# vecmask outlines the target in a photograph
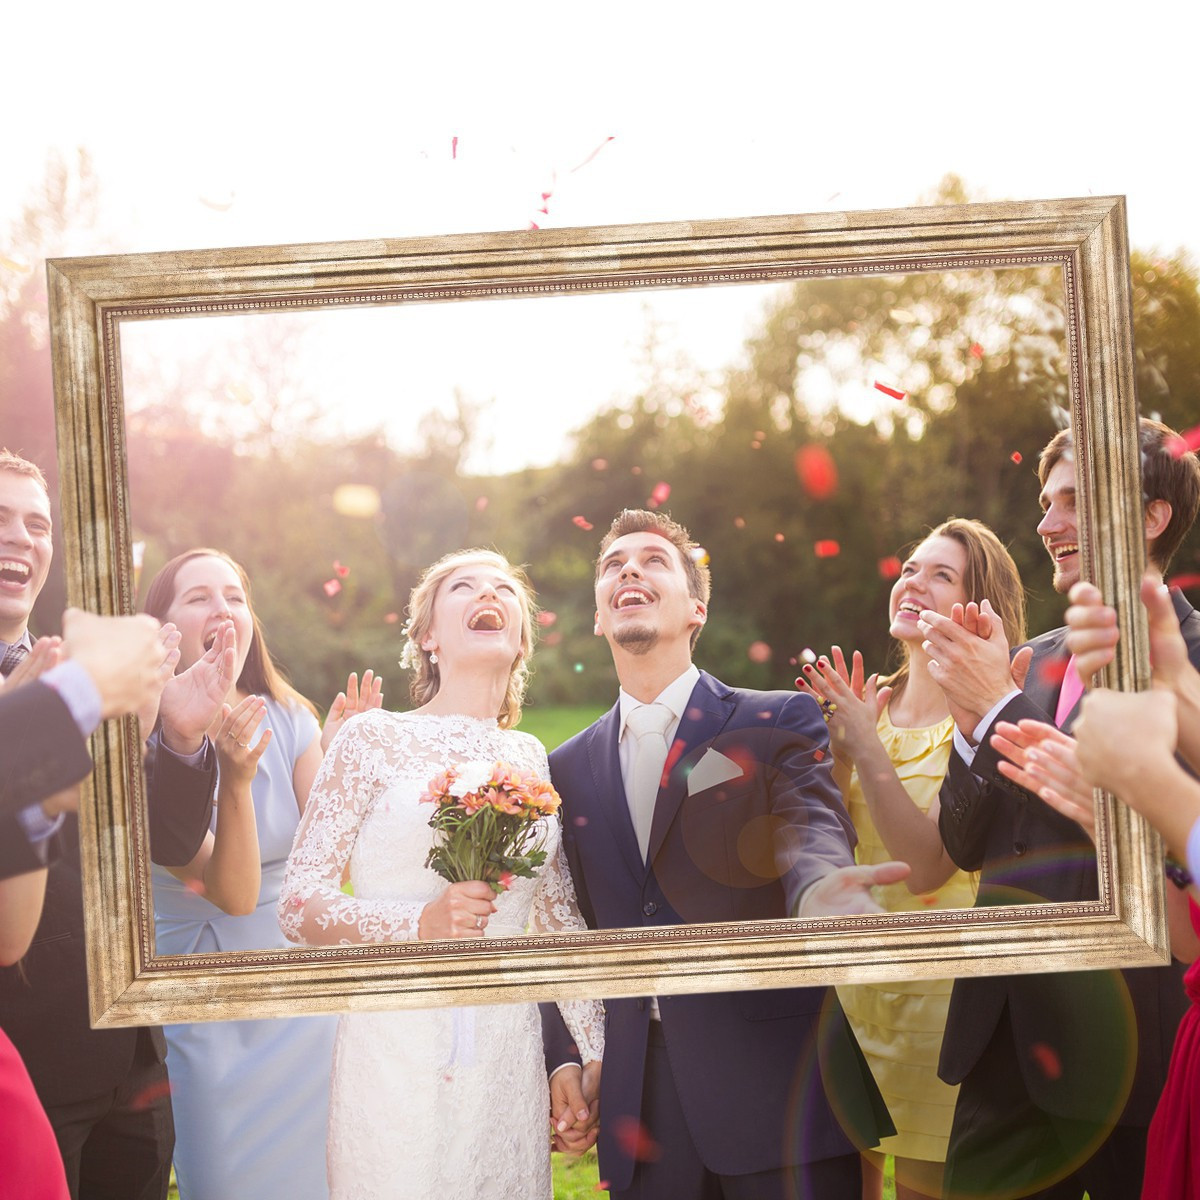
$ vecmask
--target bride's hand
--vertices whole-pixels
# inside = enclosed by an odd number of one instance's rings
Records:
[[[550,1121],[555,1150],[571,1155],[581,1154],[594,1145],[599,1133],[599,1100],[598,1096],[601,1066],[598,1060],[589,1063],[582,1069],[571,1063],[555,1072],[550,1081],[551,1105]]]
[[[439,897],[425,906],[418,920],[418,938],[422,940],[439,940],[483,937],[489,915],[496,911],[495,894],[490,883],[474,880],[449,885]]]

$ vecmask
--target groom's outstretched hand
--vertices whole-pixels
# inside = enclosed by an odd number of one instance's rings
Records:
[[[572,1063],[555,1072],[550,1081],[551,1103],[550,1121],[555,1149],[571,1155],[581,1154],[596,1143],[599,1131],[599,1090],[601,1063],[593,1061],[581,1069]]]
[[[911,866],[898,860],[870,866],[864,865],[843,867],[829,873],[805,892],[798,907],[796,916],[805,919],[820,917],[875,913],[885,911],[875,900],[869,891],[872,887],[901,881],[911,873]]]

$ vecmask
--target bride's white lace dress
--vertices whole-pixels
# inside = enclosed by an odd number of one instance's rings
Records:
[[[481,1196],[551,1197],[549,1103],[539,1017],[535,1004],[343,1014],[335,1048],[327,1151],[331,1200],[473,1200]],[[449,885],[424,865],[434,834],[428,824],[433,808],[417,800],[435,774],[459,763],[503,761],[548,779],[546,751],[532,735],[499,729],[495,720],[374,711],[357,716],[338,734],[325,755],[291,853],[279,904],[280,925],[289,939],[313,945],[341,945],[414,940],[421,910]],[[545,818],[547,861],[534,879],[518,879],[498,897],[485,936],[498,937],[584,928],[562,847],[558,818]],[[585,1061],[602,1056],[603,1009],[591,1001],[559,1005]],[[353,898],[340,891],[346,860],[350,862]]]

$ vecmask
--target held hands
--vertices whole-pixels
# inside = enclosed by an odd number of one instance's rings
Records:
[[[357,673],[353,672],[349,675],[345,690],[337,695],[328,712],[321,734],[321,748],[323,753],[348,719],[357,714],[382,706],[382,677],[376,677],[370,668],[363,672],[361,690],[359,686]]]
[[[484,936],[488,917],[496,911],[495,894],[490,883],[474,880],[449,885],[438,898],[425,906],[418,920],[418,938],[422,940],[477,938]]]
[[[599,1093],[601,1066],[600,1061],[591,1061],[581,1069],[572,1063],[555,1072],[550,1081],[550,1119],[554,1148],[566,1154],[575,1155],[581,1154],[594,1145],[599,1133]]]
[[[827,874],[803,894],[796,916],[803,919],[811,919],[819,917],[877,913],[885,911],[873,898],[870,891],[872,887],[899,882],[907,878],[911,871],[910,865],[904,862],[892,861],[869,866],[865,865],[842,867]]]
[[[998,722],[990,745],[1004,757],[997,766],[1003,775],[1041,798],[1048,806],[1077,823],[1094,843],[1096,834],[1093,790],[1083,775],[1077,755],[1076,740],[1052,725],[1031,719],[1023,719],[1017,724]]]
[[[225,621],[219,626],[211,648],[187,670],[169,678],[162,689],[159,712],[163,725],[163,742],[174,752],[185,755],[194,753],[201,748],[205,734],[222,713],[222,706],[233,685],[236,660],[236,633],[233,621]]]
[[[266,701],[257,696],[249,696],[234,707],[222,704],[222,719],[215,735],[215,744],[221,781],[230,785],[248,787],[256,774],[258,762],[272,738],[272,732],[268,727],[256,744],[250,744],[266,713]]]
[[[852,667],[848,669],[841,647],[832,646],[832,661],[822,656],[816,665],[804,664],[803,677],[796,680],[796,687],[820,703],[828,725],[833,753],[839,761],[852,763],[872,740],[878,741],[876,725],[891,693],[890,686],[877,690],[877,674],[864,681],[863,656],[856,650],[852,656]]]

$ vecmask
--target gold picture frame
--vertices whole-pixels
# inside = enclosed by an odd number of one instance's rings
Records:
[[[236,312],[316,312],[361,305],[461,302],[521,296],[704,286],[799,277],[1048,265],[1063,271],[1085,569],[1117,606],[1126,637],[1109,675],[1113,687],[1143,687],[1148,670],[1137,586],[1143,555],[1126,224],[1123,198],[1090,198],[711,221],[61,259],[47,264],[68,582],[71,602],[101,613],[131,612],[134,601],[121,365],[121,333],[124,323]],[[1100,899],[1080,904],[921,912],[749,925],[678,926],[484,941],[167,956],[155,956],[145,830],[136,732],[130,722],[105,725],[93,740],[96,770],[80,811],[92,1020],[101,1026],[463,1003],[719,990],[787,985],[1159,964],[1168,960],[1160,840],[1139,817],[1109,800],[1100,812]]]

